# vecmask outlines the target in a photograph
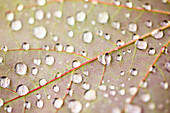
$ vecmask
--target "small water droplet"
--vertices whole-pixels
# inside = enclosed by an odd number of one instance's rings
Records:
[[[160,83],[161,87],[164,89],[168,89],[169,85],[168,86],[168,82],[164,81]]]
[[[31,25],[34,24],[35,21],[33,17],[31,17],[28,19],[28,23]]]
[[[107,40],[110,40],[111,36],[107,33],[104,33],[103,37]]]
[[[81,112],[81,111],[83,107],[81,103],[79,102],[81,101],[71,100],[68,102],[68,107],[71,112],[72,113],[77,113]]]
[[[71,30],[67,31],[67,33],[68,37],[72,38],[74,36],[74,32]]]
[[[168,72],[170,72],[170,61],[168,61],[167,63],[166,61],[165,67]]]
[[[141,39],[137,40],[135,44],[138,49],[143,50],[147,49],[147,45],[148,45],[146,41],[144,39]]]
[[[41,26],[37,26],[33,28],[33,34],[36,38],[41,39],[45,38],[46,34],[47,36],[47,31],[45,27]]]
[[[138,72],[135,68],[131,68],[129,72],[132,76],[137,76]]]
[[[72,67],[75,68],[80,66],[81,64],[81,62],[77,60],[74,60],[72,63]]]
[[[14,12],[10,12],[6,14],[6,17],[7,21],[13,21],[15,16]]]
[[[37,93],[36,96],[38,100],[41,99],[41,94]]]
[[[124,94],[125,96],[126,92],[124,88],[122,88],[119,90],[119,94],[123,96]]]
[[[64,50],[63,49],[63,46],[59,43],[58,42],[55,46],[55,50],[60,51]]]
[[[4,107],[5,110],[9,113],[13,112],[12,111],[12,107],[8,105],[9,106]]]
[[[152,48],[149,48],[148,53],[150,56],[151,54],[151,56],[156,54],[156,50],[155,49],[151,47]]]
[[[113,0],[113,3],[118,6],[120,5],[120,1],[118,0]]]
[[[161,21],[160,25],[163,26],[167,26],[170,22],[168,20],[164,20],[162,21]]]
[[[83,78],[81,74],[75,73],[73,74],[71,80],[72,78],[73,83],[76,83],[77,84],[82,82]]]
[[[129,93],[132,95],[135,95],[137,92],[137,88],[133,86],[134,87],[130,87],[129,89]]]
[[[3,57],[0,57],[0,65],[3,61]]]
[[[92,32],[88,31],[84,31],[86,32],[83,32],[82,36],[83,42],[88,43],[92,42],[93,38],[93,36]]]
[[[24,107],[27,109],[30,109],[31,107],[31,103],[27,101],[24,103]]]
[[[126,18],[130,18],[131,14],[130,13],[126,13],[124,14]]]
[[[125,112],[128,113],[142,113],[142,107],[136,104],[127,104],[125,107]]]
[[[107,90],[107,86],[105,85],[100,85],[98,88],[100,89],[98,90],[105,91]]]
[[[29,50],[30,46],[27,42],[26,42],[22,43],[21,49],[22,48],[24,50]]]
[[[149,3],[145,3],[145,4],[141,6],[146,10],[151,10],[152,8],[150,4]]]
[[[133,7],[132,1],[131,3],[129,0],[127,0],[125,4],[126,7],[131,8]]]
[[[138,39],[139,39],[140,36],[137,34],[133,34],[132,37],[133,40]]]
[[[98,18],[97,19],[100,24],[106,24],[109,18],[109,13],[105,11],[101,12],[98,14]]]
[[[118,54],[119,55],[116,55],[115,59],[120,62],[121,60],[122,62],[123,57],[122,56]]]
[[[145,23],[146,26],[148,27],[152,27],[153,24],[151,20],[147,20]]]
[[[147,88],[148,84],[147,81],[141,81],[140,83],[140,87],[143,88]]]
[[[151,102],[153,103],[149,103],[148,107],[150,110],[154,110],[156,107],[155,103]]]
[[[55,77],[60,77],[61,75],[61,73],[59,72],[57,72]]]
[[[124,76],[125,75],[124,71],[121,71],[120,74],[120,76]]]
[[[36,102],[36,106],[39,108],[43,108],[44,104],[45,103],[41,100],[37,100]]]
[[[47,12],[46,17],[46,18],[50,19],[51,17],[51,12]]]
[[[41,63],[41,59],[34,59],[33,62],[35,65],[40,65]]]
[[[45,78],[44,80],[43,78],[39,80],[39,84],[40,86],[44,86],[47,82]]]
[[[66,45],[64,49],[66,52],[70,53],[74,52],[74,47],[70,45]]]
[[[58,18],[61,18],[62,16],[62,11],[60,10],[58,10],[54,12],[54,16]]]
[[[0,79],[0,86],[4,88],[7,88],[10,84],[10,79],[8,77],[4,76],[3,75]]]
[[[89,90],[90,88],[90,84],[89,84],[85,82],[82,84],[82,86],[85,90]]]
[[[103,36],[103,31],[102,30],[98,30],[97,33],[98,36]]]
[[[46,0],[38,0],[36,1],[37,5],[42,6],[44,6],[46,4]]]
[[[112,23],[112,27],[116,29],[120,29],[121,24],[119,23],[121,22],[115,21],[113,22]]]
[[[112,96],[115,96],[116,95],[116,91],[111,91],[108,93]]]
[[[110,54],[108,53],[104,53],[106,54],[103,54],[99,56],[98,57],[98,61],[104,65],[108,65],[106,66],[110,65],[112,59]]]
[[[2,46],[1,49],[2,50],[6,52],[7,50],[8,52],[8,47],[6,46]]]
[[[81,11],[78,11],[76,14],[76,21],[81,22],[83,22],[85,20],[86,16],[85,12]]]
[[[149,70],[151,73],[155,73],[156,71],[156,67],[155,66],[151,66],[149,69]]]
[[[58,109],[61,108],[64,103],[64,101],[60,98],[55,98],[53,102],[54,107]]]
[[[51,95],[49,93],[47,96],[47,99],[51,99]]]
[[[47,51],[50,49],[48,45],[45,45],[41,48]]]
[[[27,74],[27,67],[28,69],[27,65],[21,62],[19,62],[15,64],[14,69],[15,73],[19,75],[23,75]]]
[[[82,73],[86,76],[89,76],[89,71],[86,70]]]
[[[22,85],[17,86],[16,93],[17,91],[18,95],[22,96],[27,94],[29,91],[28,87],[26,85],[20,84]]]
[[[149,93],[145,93],[141,95],[141,100],[144,102],[149,102],[150,98],[151,100],[151,95]]]
[[[84,97],[87,101],[94,101],[96,98],[96,91],[92,90],[89,90],[85,92]]]
[[[15,20],[11,22],[10,26],[13,31],[19,31],[22,27],[23,26],[21,20]]]
[[[165,33],[161,30],[154,30],[151,34],[155,39],[159,39],[163,38],[164,34]]]
[[[131,32],[136,32],[138,27],[137,28],[137,24],[132,22],[131,21],[128,25],[128,30]]]
[[[19,11],[22,11],[24,9],[24,5],[20,3],[21,4],[18,4],[16,8],[18,12]]]
[[[87,56],[87,52],[86,51],[82,51],[80,54],[84,56]]]
[[[53,65],[55,61],[54,57],[50,55],[47,55],[45,58],[44,63],[45,61],[45,64],[49,65]]]
[[[53,91],[57,93],[57,91],[58,93],[60,89],[59,86],[55,85],[53,87]]]
[[[112,108],[112,113],[121,113],[121,109],[116,107],[117,108]]]
[[[75,18],[72,16],[68,16],[67,19],[67,24],[71,26],[73,26],[75,23]]]
[[[0,107],[3,106],[4,102],[2,98],[0,98]]]
[[[31,70],[31,74],[33,75],[37,75],[39,70],[37,69],[39,68],[33,67]]]
[[[122,46],[126,43],[122,40],[117,40],[116,43],[117,46],[120,47],[118,46]]]
[[[55,35],[51,35],[53,36],[51,37],[54,42],[57,42],[59,38],[57,38],[59,37]]]

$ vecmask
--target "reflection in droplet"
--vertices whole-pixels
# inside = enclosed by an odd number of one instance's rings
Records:
[[[131,68],[129,72],[132,76],[137,76],[138,72],[135,68]]]
[[[44,102],[42,100],[38,100],[36,101],[36,105],[38,108],[42,108],[44,106]]]
[[[17,62],[19,63],[15,64],[14,69],[15,73],[19,75],[25,75],[27,72],[27,67],[28,69],[27,65],[21,62]]]
[[[53,65],[55,61],[54,57],[50,55],[47,55],[45,58],[44,63],[45,61],[45,64],[49,65]]]
[[[108,53],[104,53],[106,54],[103,54],[98,57],[98,61],[104,65],[108,65],[106,66],[110,65],[112,59],[110,54]]]
[[[88,43],[92,42],[93,38],[93,36],[92,32],[88,31],[84,31],[86,32],[83,32],[82,36],[83,42]]]
[[[46,34],[47,36],[47,31],[45,27],[43,26],[37,26],[33,28],[33,34],[36,38],[41,39],[45,38]]]
[[[81,101],[71,100],[68,102],[68,107],[71,112],[72,113],[77,113],[81,112],[81,111],[83,107],[81,103],[79,102]]]
[[[18,95],[22,96],[27,94],[29,91],[28,87],[25,85],[22,84],[18,86],[16,90],[16,91],[18,94]]]
[[[145,50],[146,49],[148,44],[147,43],[144,39],[141,39],[137,40],[135,44],[137,48],[141,50]]]
[[[10,27],[11,25],[11,29],[14,31],[17,31],[21,29],[23,25],[22,24],[21,20],[14,20],[13,22],[12,20]]]
[[[96,91],[92,90],[89,90],[85,92],[84,97],[86,100],[90,101],[94,101],[96,98]]]
[[[81,74],[75,73],[73,74],[71,80],[72,78],[73,83],[77,83],[77,84],[82,82],[83,78]]]
[[[102,13],[101,11],[98,15],[98,18],[97,19],[100,24],[106,24],[109,18],[109,16],[108,12],[104,11]]]
[[[4,88],[7,88],[10,84],[10,79],[8,77],[4,76],[3,75],[0,79],[0,86]]]
[[[53,102],[54,107],[58,109],[61,108],[64,103],[64,101],[60,98],[55,98]]]

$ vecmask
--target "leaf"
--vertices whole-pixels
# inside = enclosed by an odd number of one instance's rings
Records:
[[[119,1],[115,0],[112,2],[104,0],[100,1],[94,0],[87,1],[77,0],[69,0],[61,1],[57,0],[47,1],[42,0],[18,1],[7,1],[1,1],[0,9],[0,26],[0,44],[1,48],[0,53],[0,75],[1,79],[0,84],[0,112],[15,112],[13,113],[28,112],[32,113],[39,112],[86,112],[90,113],[97,112],[119,113],[122,112],[131,113],[170,112],[169,106],[170,102],[168,83],[170,83],[169,70],[170,57],[169,56],[170,30],[168,1],[165,0],[152,2],[151,0],[145,1],[132,0],[134,2],[121,0],[119,5]]]

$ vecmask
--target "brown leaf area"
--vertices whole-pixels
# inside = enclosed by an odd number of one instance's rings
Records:
[[[85,113],[137,113],[170,113],[170,92],[169,88],[170,80],[170,58],[169,53],[170,49],[169,45],[170,41],[169,3],[168,0],[132,0],[128,1],[122,0],[100,0],[102,1],[94,0],[87,1],[79,0],[67,0],[61,1],[57,0],[0,0],[0,78],[0,113],[12,112],[15,113],[53,113],[57,112],[62,113],[76,113],[80,112]],[[22,66],[17,72],[16,65],[18,63],[26,64],[27,70]],[[25,85],[29,91],[23,88],[18,92],[18,85]],[[34,30],[38,25],[45,29],[38,29],[35,36]],[[107,52],[111,57],[111,62],[104,56]],[[56,49],[56,44],[62,45],[61,51]],[[37,58],[42,62],[38,65],[34,62]],[[83,34],[90,31],[90,33],[83,38]],[[150,52],[154,55],[149,55],[150,48],[154,48]],[[139,35],[138,40],[132,37]],[[78,66],[73,66],[75,60]],[[67,47],[74,47],[74,51]],[[102,61],[97,59],[101,55]],[[150,71],[151,67],[154,67],[153,72]],[[153,36],[153,32],[157,32],[156,35]],[[108,61],[109,64],[101,64]],[[25,73],[20,75],[16,72]],[[46,81],[41,84],[42,79]],[[19,94],[26,92],[23,96]],[[95,94],[89,92],[94,90]],[[18,19],[21,24],[15,21]],[[21,46],[26,42],[25,47]],[[151,7],[151,11],[146,9]],[[72,18],[68,22],[68,17]],[[132,76],[132,72],[137,73]],[[160,37],[158,40],[154,37]],[[62,75],[57,77],[58,73]],[[47,2],[43,5],[43,1]],[[83,51],[87,54],[82,54]],[[114,5],[120,3],[120,5]],[[74,25],[69,25],[69,23]]]

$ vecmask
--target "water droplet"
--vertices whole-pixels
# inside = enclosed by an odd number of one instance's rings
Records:
[[[151,100],[151,95],[149,93],[145,93],[141,95],[141,100],[144,102],[149,102],[150,98]]]
[[[165,67],[169,73],[170,71],[170,61],[168,61],[169,62],[166,62]]]
[[[120,74],[120,76],[124,76],[125,75],[124,71],[121,71]]]
[[[13,31],[18,31],[22,28],[22,24],[21,20],[15,20],[11,22],[10,26]]]
[[[76,14],[76,21],[81,22],[83,22],[85,20],[86,16],[85,12],[81,11],[78,11]]]
[[[106,34],[105,32],[103,37],[107,40],[110,40],[111,36],[107,33]]]
[[[8,52],[8,47],[6,46],[2,46],[1,49],[2,50],[6,52],[7,50]]]
[[[24,9],[24,5],[20,3],[21,4],[18,4],[16,9],[18,10],[16,11],[22,11]]]
[[[45,45],[41,48],[47,51],[50,49],[48,45]]]
[[[0,57],[0,65],[3,61],[3,57]]]
[[[0,79],[0,86],[4,88],[7,88],[10,84],[10,79],[8,77],[4,76],[3,75]]]
[[[123,57],[122,56],[118,54],[119,55],[116,55],[115,59],[120,62],[121,60],[122,62]]]
[[[2,98],[0,98],[0,107],[3,106],[4,102]]]
[[[53,65],[55,61],[54,57],[50,55],[47,55],[45,58],[45,64],[49,65]]]
[[[9,113],[13,112],[12,111],[12,107],[8,105],[9,106],[4,107],[5,110]]]
[[[90,75],[88,74],[90,73],[86,70],[82,73],[86,76]]]
[[[46,79],[40,79],[39,81],[39,85],[42,86],[43,86],[47,83]]]
[[[152,8],[150,4],[149,3],[145,3],[145,4],[141,6],[146,10],[151,10]]]
[[[72,113],[77,113],[81,112],[81,111],[83,107],[81,103],[79,102],[81,101],[71,100],[68,102],[68,107],[71,112]]]
[[[94,101],[96,98],[96,92],[93,90],[89,90],[85,92],[84,97],[87,101]]]
[[[126,43],[122,40],[117,40],[116,43],[117,46],[120,47],[118,46],[122,46]]]
[[[62,11],[60,10],[58,10],[54,12],[54,16],[58,18],[61,18],[62,16]]]
[[[120,1],[118,0],[113,0],[113,3],[118,6],[120,5]]]
[[[168,82],[164,81],[165,82],[161,82],[160,84],[163,89],[168,89]]]
[[[36,105],[38,108],[42,108],[44,106],[44,102],[42,100],[38,100],[36,101]]]
[[[7,21],[13,21],[15,16],[14,12],[10,12],[6,14],[6,17]]]
[[[35,21],[33,17],[31,17],[28,19],[28,23],[31,25],[34,24]]]
[[[81,64],[81,62],[77,60],[74,60],[72,63],[72,67],[75,68],[80,66]]]
[[[153,103],[149,103],[148,107],[150,110],[154,110],[156,107],[155,103],[151,102]]]
[[[116,29],[120,29],[121,24],[119,23],[121,22],[115,21],[113,22],[112,23],[112,27]]]
[[[132,76],[137,76],[138,72],[135,68],[131,68],[129,72]]]
[[[99,36],[103,36],[103,32],[104,31],[100,30],[98,31],[97,32],[98,37]]]
[[[156,71],[156,67],[155,66],[151,66],[149,69],[149,70],[151,73],[155,73]]]
[[[67,46],[63,49],[67,52],[70,53],[74,52],[74,47],[70,45],[65,45]]]
[[[108,53],[104,53],[106,54],[103,54],[99,56],[98,57],[98,61],[104,65],[108,65],[106,66],[110,65],[112,59],[110,54]]]
[[[77,84],[82,82],[83,78],[81,74],[75,73],[74,75],[73,73],[71,80],[72,78],[73,83],[77,83]]]
[[[37,93],[36,96],[38,100],[41,99],[41,94]]]
[[[82,84],[82,86],[85,90],[89,90],[90,88],[90,84],[89,84],[85,82]]]
[[[141,39],[137,40],[135,44],[138,49],[143,50],[147,49],[147,45],[148,45],[146,41],[144,39]]]
[[[125,4],[126,7],[131,8],[133,7],[132,1],[131,3],[129,0],[127,0]]]
[[[68,18],[67,16],[67,24],[71,26],[73,26],[75,23],[75,18],[73,16],[69,16]]]
[[[133,86],[134,87],[130,87],[129,89],[129,93],[132,95],[135,95],[137,92],[137,88]]]
[[[82,36],[83,42],[88,43],[92,42],[93,36],[92,32],[88,31],[84,31],[86,32],[83,32]]]
[[[100,24],[106,24],[109,18],[109,16],[108,12],[104,11],[102,13],[101,11],[98,15],[98,18],[97,19]]]
[[[152,27],[152,23],[153,24],[151,20],[147,20],[145,23],[146,26],[148,27]]]
[[[51,12],[47,12],[46,17],[46,18],[50,19],[51,17]]]
[[[42,6],[44,6],[46,4],[46,0],[38,0],[36,1],[37,5]]]
[[[27,94],[29,91],[28,87],[25,85],[22,84],[18,86],[16,90],[16,91],[18,94],[18,95],[22,96]]]
[[[44,17],[44,11],[40,9],[38,10],[36,10],[35,13],[35,18],[38,20],[42,20]]]
[[[57,93],[57,91],[58,93],[60,89],[59,86],[55,85],[53,87],[53,91]]]
[[[39,68],[33,67],[31,70],[32,75],[37,75],[39,70],[37,69]]]
[[[147,81],[141,81],[140,83],[140,87],[143,88],[147,88],[148,84]]]
[[[112,96],[115,96],[116,95],[116,91],[111,91],[108,93]]]
[[[58,109],[61,108],[64,103],[64,101],[60,98],[55,98],[53,102],[54,107]]]
[[[74,32],[71,30],[70,29],[67,33],[68,37],[70,37],[70,38],[74,36]]]
[[[30,109],[31,107],[31,103],[27,101],[24,103],[24,107],[27,109]]]
[[[117,108],[113,108],[112,111],[112,113],[121,113],[121,109]]]
[[[22,48],[24,50],[29,50],[30,46],[27,42],[26,42],[22,43],[21,49]]]
[[[87,52],[86,51],[82,51],[80,54],[84,56],[87,56]]]
[[[163,38],[164,34],[165,33],[161,30],[154,30],[151,34],[155,39],[159,39]]]
[[[131,14],[130,13],[126,13],[124,14],[126,18],[130,18]]]
[[[128,30],[131,32],[136,32],[138,27],[136,26],[138,25],[132,22],[131,21],[128,25]]]
[[[39,59],[34,59],[33,62],[35,65],[40,65],[41,64],[41,60]]]
[[[63,46],[59,43],[58,42],[55,46],[55,50],[60,51],[64,50],[63,49]]]
[[[23,75],[27,74],[27,67],[28,69],[27,65],[21,62],[17,62],[19,63],[15,64],[14,69],[15,73],[19,75]]]
[[[60,77],[61,75],[61,73],[59,72],[57,72],[55,77]]]
[[[47,99],[51,99],[51,95],[49,93],[47,96]]]
[[[142,113],[142,107],[138,105],[134,104],[127,104],[125,107],[125,112],[128,113]]]
[[[149,47],[148,54],[151,55],[155,55],[156,51],[155,49],[151,47],[150,49]]]
[[[45,38],[46,34],[47,36],[47,31],[45,27],[41,26],[37,26],[33,28],[33,34],[36,38],[41,39]]]
[[[133,34],[132,37],[133,40],[138,39],[139,39],[140,36],[137,34]]]
[[[59,36],[53,35],[52,38],[53,41],[56,42],[57,42],[59,38],[57,37]]]
[[[119,94],[123,96],[124,94],[125,96],[126,92],[124,88],[122,88],[119,90]]]
[[[170,22],[168,20],[164,20],[162,21],[161,21],[160,25],[163,26],[167,26]]]
[[[98,88],[100,89],[98,90],[105,91],[107,90],[107,86],[105,85],[100,85]]]

